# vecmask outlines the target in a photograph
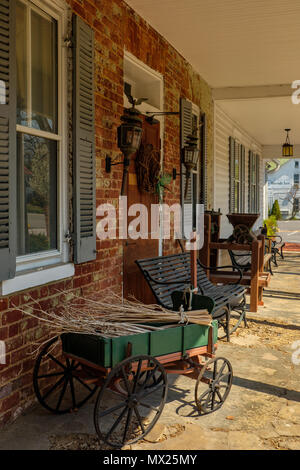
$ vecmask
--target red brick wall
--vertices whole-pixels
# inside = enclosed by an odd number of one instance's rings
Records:
[[[95,92],[97,187],[96,193],[98,205],[104,202],[110,202],[117,206],[122,176],[122,167],[114,167],[111,174],[105,174],[105,157],[108,152],[113,157],[120,155],[116,143],[116,129],[120,122],[120,117],[123,112],[123,56],[125,48],[146,64],[163,75],[165,91],[164,110],[169,111],[179,110],[180,96],[190,99],[207,114],[209,132],[208,137],[209,163],[212,159],[213,108],[210,89],[205,82],[173,47],[121,0],[67,0],[72,9],[95,29]],[[27,292],[0,299],[0,339],[5,340],[7,351],[7,365],[0,365],[0,425],[12,420],[33,401],[32,379],[33,357],[27,354],[35,348],[33,342],[43,337],[45,333],[38,321],[30,317],[22,315],[16,308],[30,304],[33,298],[41,302],[43,308],[60,304],[61,298],[60,291],[77,291],[86,294],[93,291],[102,292],[113,290],[121,294],[122,282],[122,243],[115,240],[101,242],[97,240],[97,261],[77,266],[74,278],[40,287]],[[173,167],[180,173],[179,134],[179,116],[167,117],[165,123],[164,152],[165,171],[171,173]],[[172,183],[171,191],[166,193],[166,202],[175,203],[180,201],[180,184],[178,176],[176,181]],[[164,250],[169,253],[179,248],[171,241],[165,243]]]

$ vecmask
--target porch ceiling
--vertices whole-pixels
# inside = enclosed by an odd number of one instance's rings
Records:
[[[300,12],[300,0],[155,0],[127,0],[128,4],[144,18],[157,30],[193,65],[212,87],[244,86],[289,83],[299,78],[299,54],[300,32],[299,24]]]
[[[281,97],[279,98],[253,99],[243,100],[220,101],[219,104],[225,112],[235,120],[239,122],[242,127],[259,142],[263,145],[272,145],[281,144],[285,141],[286,135],[283,128],[291,128],[292,130],[290,137],[293,144],[300,144],[300,105],[293,105],[290,97]]]
[[[282,144],[285,138],[283,128],[292,127],[291,140],[295,143],[300,143],[300,105],[296,106],[291,103],[291,82],[300,79],[299,58],[300,30],[299,26],[300,10],[300,0],[141,0],[126,0],[128,4],[166,38],[195,68],[214,90],[215,99],[228,99],[220,102],[225,111],[236,120],[255,138],[263,145]]]

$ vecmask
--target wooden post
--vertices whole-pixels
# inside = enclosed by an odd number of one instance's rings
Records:
[[[199,252],[199,257],[202,264],[209,267],[210,265],[210,257],[211,251],[210,247],[211,237],[211,215],[209,214],[204,214],[204,242],[203,247]],[[206,271],[206,274],[209,279],[209,277],[210,271]]]
[[[261,242],[258,240],[254,240],[252,243],[251,266],[251,278],[250,301],[250,312],[257,312],[258,308],[259,288],[259,270],[260,246]]]

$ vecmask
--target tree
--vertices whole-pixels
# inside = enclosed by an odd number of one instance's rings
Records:
[[[279,203],[277,199],[276,199],[273,204],[273,206],[271,212],[271,216],[275,216],[276,218],[276,220],[281,220],[282,217],[281,214]]]
[[[292,206],[292,212],[291,219],[294,219],[296,215],[299,211],[298,201],[296,200],[297,198],[297,194],[299,190],[299,184],[293,184],[289,192],[285,198],[283,199],[289,202]]]

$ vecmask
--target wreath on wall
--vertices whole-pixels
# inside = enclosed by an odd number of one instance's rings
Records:
[[[157,185],[159,181],[161,169],[160,158],[160,152],[154,149],[153,145],[148,143],[142,143],[137,154],[135,162],[136,171],[138,188],[141,192],[145,191],[148,192],[155,193],[157,189]]]

